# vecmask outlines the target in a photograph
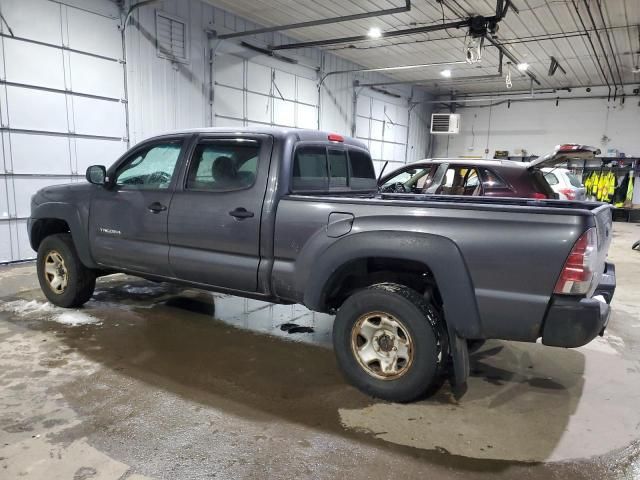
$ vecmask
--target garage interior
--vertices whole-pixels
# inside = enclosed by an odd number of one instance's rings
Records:
[[[297,0],[0,0],[0,127],[2,163],[0,177],[0,479],[287,478],[514,478],[640,478],[640,252],[631,248],[640,238],[640,2],[633,0]],[[354,137],[368,147],[377,176],[426,158],[528,162],[552,152],[557,145],[574,143],[599,148],[594,159],[567,164],[579,181],[608,176],[617,188],[627,178],[623,197],[590,195],[611,205],[614,222],[608,261],[616,264],[617,288],[605,334],[577,349],[552,348],[536,343],[489,340],[471,354],[467,391],[460,396],[447,382],[430,397],[406,405],[375,400],[349,385],[339,373],[331,348],[333,316],[296,305],[280,305],[117,274],[99,278],[93,298],[82,308],[66,310],[49,304],[40,290],[27,228],[33,194],[45,186],[84,182],[89,165],[110,165],[142,140],[165,132],[204,127],[274,127],[314,129]]]

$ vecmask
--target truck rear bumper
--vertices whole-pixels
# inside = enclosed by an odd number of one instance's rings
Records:
[[[570,348],[583,346],[600,334],[602,334],[608,323],[610,315],[610,308],[609,303],[613,297],[615,289],[615,269],[613,265],[608,263],[601,283],[596,289],[593,298],[583,298],[567,297],[559,295],[553,297],[545,318],[542,336],[542,344]]]

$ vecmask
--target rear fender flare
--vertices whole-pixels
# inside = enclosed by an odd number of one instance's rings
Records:
[[[304,304],[312,310],[326,311],[325,298],[325,290],[333,275],[340,267],[348,262],[363,258],[387,257],[421,262],[429,268],[434,276],[443,301],[443,308],[448,328],[463,338],[482,338],[482,328],[473,285],[464,258],[453,240],[438,235],[406,232],[381,231],[354,233],[333,242],[321,255],[302,254],[295,269],[305,274],[307,278],[298,278],[299,284],[304,286]]]

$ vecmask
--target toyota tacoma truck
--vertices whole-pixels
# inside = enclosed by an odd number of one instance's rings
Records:
[[[604,332],[616,283],[613,265],[605,261],[613,229],[609,205],[555,200],[451,196],[379,194],[371,158],[363,142],[335,134],[309,130],[266,128],[188,130],[155,137],[134,146],[110,167],[89,166],[84,183],[44,188],[33,196],[28,228],[32,248],[37,251],[37,270],[41,288],[50,302],[61,307],[79,307],[92,297],[97,276],[117,272],[277,303],[299,303],[314,311],[335,314],[333,342],[338,364],[348,380],[365,393],[392,401],[412,401],[433,390],[446,375],[455,388],[464,388],[469,370],[468,342],[492,339],[537,342],[556,347],[580,347]]]

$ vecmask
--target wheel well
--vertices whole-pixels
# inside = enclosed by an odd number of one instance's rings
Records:
[[[70,228],[66,221],[59,219],[38,219],[33,225],[31,231],[31,244],[33,249],[37,251],[40,244],[46,237],[54,234],[70,232]]]
[[[336,309],[354,292],[361,289],[378,283],[389,282],[405,285],[433,300],[438,306],[442,306],[442,300],[433,274],[427,265],[417,261],[382,257],[367,257],[349,262],[337,270],[325,285],[323,303],[327,312]]]

